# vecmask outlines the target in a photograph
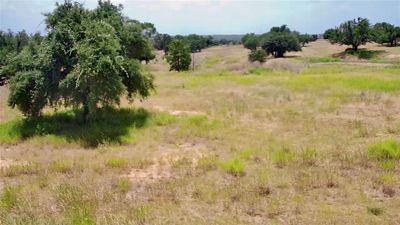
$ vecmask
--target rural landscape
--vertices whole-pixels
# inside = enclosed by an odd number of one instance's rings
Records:
[[[187,35],[171,35],[158,32],[157,25],[125,16],[123,6],[100,0],[95,8],[89,9],[82,3],[67,1],[54,4],[54,10],[43,15],[47,33],[29,33],[25,31],[0,31],[0,224],[72,224],[76,225],[109,224],[155,225],[160,224],[222,224],[347,224],[400,225],[400,26],[386,21],[375,22],[356,16],[320,33],[307,34],[283,24],[267,24],[264,33],[249,33],[238,36],[193,34]]]

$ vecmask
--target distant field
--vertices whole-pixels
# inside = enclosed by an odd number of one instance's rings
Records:
[[[289,54],[283,59],[270,59],[263,65],[248,63],[248,51],[241,46],[220,46],[207,49],[195,54],[195,72],[168,72],[168,65],[162,58],[162,53],[158,51],[157,60],[147,66],[156,78],[157,91],[146,101],[130,103],[124,99],[120,108],[107,108],[100,111],[91,125],[84,126],[74,121],[79,111],[71,109],[47,110],[42,119],[26,120],[17,111],[7,107],[7,87],[0,87],[0,224],[73,224],[77,221],[85,221],[89,224],[335,224],[399,224],[400,217],[400,47],[383,47],[376,44],[368,44],[367,49],[381,52],[369,60],[336,57],[347,47],[330,44],[323,39],[305,46],[302,52]]]

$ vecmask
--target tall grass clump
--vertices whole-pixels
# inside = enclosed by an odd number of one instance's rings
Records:
[[[287,148],[283,148],[279,150],[273,152],[271,156],[271,160],[279,167],[282,167],[286,165],[290,162],[295,158],[295,154],[289,149]]]
[[[21,190],[21,186],[9,186],[4,188],[0,196],[0,208],[10,209],[16,205],[17,205],[18,198],[17,197],[18,194]]]
[[[368,155],[369,155],[374,158],[381,160],[387,160],[396,159],[396,160],[400,159],[400,144],[397,140],[393,139],[387,139],[376,143],[370,144],[367,149]]]
[[[221,161],[219,164],[222,169],[231,174],[236,176],[243,175],[244,175],[245,165],[245,163],[241,160],[237,158],[234,159],[225,161]]]

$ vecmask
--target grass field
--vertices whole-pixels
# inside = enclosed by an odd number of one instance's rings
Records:
[[[400,49],[368,44],[368,49],[380,52],[369,60],[352,57],[337,58],[346,48],[320,40],[310,44],[299,53],[289,54],[285,59],[269,59],[263,66],[247,62],[248,51],[241,46],[220,46],[207,49],[195,55],[195,72],[168,72],[168,66],[159,52],[157,60],[147,66],[156,78],[156,91],[147,101],[130,104],[124,100],[119,108],[105,108],[99,111],[91,125],[85,125],[78,121],[81,111],[72,109],[47,110],[43,118],[27,120],[15,110],[8,108],[6,102],[8,91],[3,85],[0,90],[0,224],[294,224],[400,224]]]

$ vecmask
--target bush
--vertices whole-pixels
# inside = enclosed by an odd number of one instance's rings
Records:
[[[374,143],[369,145],[367,150],[369,155],[374,158],[376,158],[380,160],[399,159],[400,159],[400,144],[397,140],[393,139],[389,139]]]
[[[264,63],[266,61],[267,53],[265,50],[261,49],[256,49],[258,50],[252,50],[249,55],[249,57],[248,55],[249,61],[254,62],[259,61],[257,62]]]

